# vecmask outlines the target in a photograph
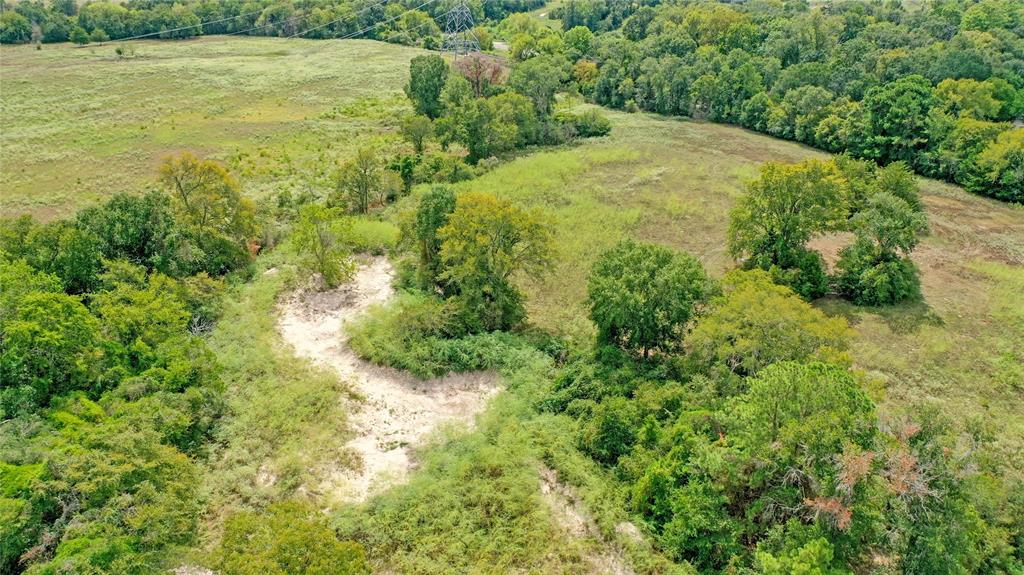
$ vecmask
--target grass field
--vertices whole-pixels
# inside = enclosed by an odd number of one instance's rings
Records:
[[[763,161],[791,161],[827,155],[809,148],[729,126],[609,111],[614,127],[611,136],[574,147],[531,154],[504,165],[478,179],[463,184],[464,189],[490,191],[528,205],[541,207],[555,218],[558,240],[556,271],[541,282],[526,284],[531,320],[545,328],[585,342],[593,332],[585,308],[586,276],[595,257],[622,237],[633,237],[691,251],[716,275],[734,265],[726,252],[725,235],[730,207]],[[1019,400],[1024,388],[1024,275],[1024,208],[971,195],[954,186],[930,180],[920,180],[932,230],[913,257],[922,270],[925,303],[886,309],[869,309],[830,299],[818,303],[827,312],[847,316],[857,333],[853,351],[857,366],[886,382],[886,404],[892,411],[932,402],[960,422],[977,421],[996,438],[998,448],[1019,474],[1024,468],[1024,409]],[[846,238],[819,238],[814,244],[832,261]]]
[[[321,41],[212,37],[180,42],[131,42],[132,56],[118,57],[113,46],[75,48],[68,45],[46,45],[39,52],[28,46],[4,46],[0,55],[3,93],[0,108],[0,215],[32,213],[44,218],[72,213],[78,208],[118,191],[138,191],[153,182],[155,167],[163,156],[186,149],[224,161],[244,180],[248,193],[321,185],[343,154],[388,132],[407,103],[402,93],[408,62],[418,50],[368,41]]]
[[[2,48],[3,99],[0,103],[0,214],[66,215],[115,191],[140,189],[152,182],[154,165],[167,153],[188,149],[226,161],[252,194],[325,185],[326,175],[357,146],[377,140],[393,141],[397,113],[408,108],[400,93],[414,49],[372,42],[283,40],[266,38],[209,38],[195,41],[136,43],[134,57],[118,59],[112,46],[78,49],[64,46]],[[724,247],[728,210],[763,160],[795,161],[824,153],[733,127],[636,114],[608,112],[614,126],[611,136],[574,146],[530,152],[462,186],[466,189],[490,191],[548,211],[559,228],[557,272],[527,287],[532,322],[583,342],[592,332],[584,306],[585,279],[595,255],[627,235],[689,250],[717,275],[732,265]],[[914,256],[923,271],[925,303],[886,310],[864,309],[830,299],[819,303],[828,312],[847,316],[859,334],[853,350],[858,365],[887,383],[887,405],[894,409],[932,402],[961,421],[978,419],[992,431],[1008,461],[1024,471],[1024,408],[1020,403],[1024,378],[1024,208],[969,195],[956,187],[922,180],[932,230]],[[816,245],[830,255],[841,245],[837,238],[820,238]]]

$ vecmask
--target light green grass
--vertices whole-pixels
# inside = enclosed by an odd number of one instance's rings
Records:
[[[154,181],[155,168],[164,156],[187,149],[226,162],[252,196],[287,189],[324,189],[328,174],[355,148],[393,138],[398,118],[409,107],[402,93],[410,59],[421,52],[415,49],[368,41],[314,41],[297,39],[209,37],[196,40],[133,42],[135,56],[119,60],[112,46],[75,48],[70,45],[46,45],[39,52],[28,46],[0,47],[3,81],[0,121],[0,215],[32,213],[45,218],[70,214],[115,192],[140,190]]]

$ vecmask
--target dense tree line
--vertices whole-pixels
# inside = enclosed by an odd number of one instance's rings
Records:
[[[71,41],[83,43],[148,35],[166,39],[215,34],[242,34],[262,36],[288,36],[300,34],[309,38],[336,38],[366,30],[360,37],[433,48],[440,45],[440,28],[435,20],[452,8],[452,1],[441,0],[419,10],[412,10],[423,2],[408,1],[383,3],[376,0],[304,0],[300,2],[282,2],[274,0],[188,0],[184,2],[167,2],[155,0],[132,0],[125,2],[88,1],[81,6],[71,0],[25,0],[15,2],[0,15],[0,43],[51,42]],[[511,13],[535,9],[543,5],[543,0],[471,0],[470,4],[476,20],[501,19]]]
[[[573,63],[573,78],[580,90],[602,105],[729,122],[772,135],[887,164],[901,160],[921,174],[957,182],[972,191],[1008,201],[1024,202],[1024,132],[1012,124],[1024,117],[1024,7],[1008,0],[936,0],[917,4],[841,1],[810,9],[805,2],[760,1],[730,4],[707,2],[612,2],[604,0],[569,0],[552,13],[562,19],[564,32],[552,31],[515,14],[498,26],[510,39],[512,56],[524,60],[548,54],[565,54]]]

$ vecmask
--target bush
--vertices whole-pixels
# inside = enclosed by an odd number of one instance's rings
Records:
[[[264,515],[242,511],[229,518],[225,525],[223,540],[215,553],[217,570],[225,575],[299,575],[362,575],[371,573],[362,545],[347,541],[339,541],[323,520],[319,511],[307,504],[295,502],[285,502],[272,505]]]
[[[88,39],[92,42],[106,42],[110,40],[109,36],[104,30],[100,28],[95,28],[90,34]]]
[[[88,44],[90,40],[88,33],[82,28],[77,25],[71,32],[69,38],[71,42],[81,45]]]
[[[414,170],[414,180],[418,183],[455,183],[471,179],[476,175],[472,168],[461,159],[457,157],[440,153],[426,155]]]
[[[612,128],[610,120],[598,110],[591,109],[577,115],[571,114],[559,115],[558,119],[561,123],[571,125],[576,135],[582,138],[603,136],[609,134]]]
[[[921,297],[918,267],[907,257],[900,257],[894,254],[881,255],[867,242],[859,241],[841,251],[840,259],[837,265],[838,272],[835,281],[836,291],[859,305],[888,305]]]
[[[596,460],[606,464],[614,464],[622,456],[628,453],[636,440],[635,429],[635,409],[627,399],[620,397],[608,397],[595,407],[581,430],[580,439],[581,448]]]
[[[458,321],[456,312],[451,304],[430,296],[406,293],[400,295],[390,304],[373,308],[360,319],[346,326],[350,344],[357,354],[371,362],[408,371],[420,378],[436,377],[450,373],[500,368],[510,361],[509,352],[527,345],[513,335],[497,332],[461,337],[466,332]]]
[[[774,282],[788,287],[805,299],[815,299],[826,294],[829,287],[829,278],[822,258],[818,252],[804,248],[797,250],[790,261],[790,265],[784,267],[776,264],[771,264],[765,257],[755,256],[746,262],[747,269],[760,268],[768,272]]]

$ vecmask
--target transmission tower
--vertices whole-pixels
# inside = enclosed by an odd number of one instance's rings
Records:
[[[444,38],[442,51],[453,53],[456,60],[460,54],[466,54],[480,50],[479,40],[473,31],[474,25],[473,15],[466,0],[459,0],[457,5],[448,13],[445,25]]]

